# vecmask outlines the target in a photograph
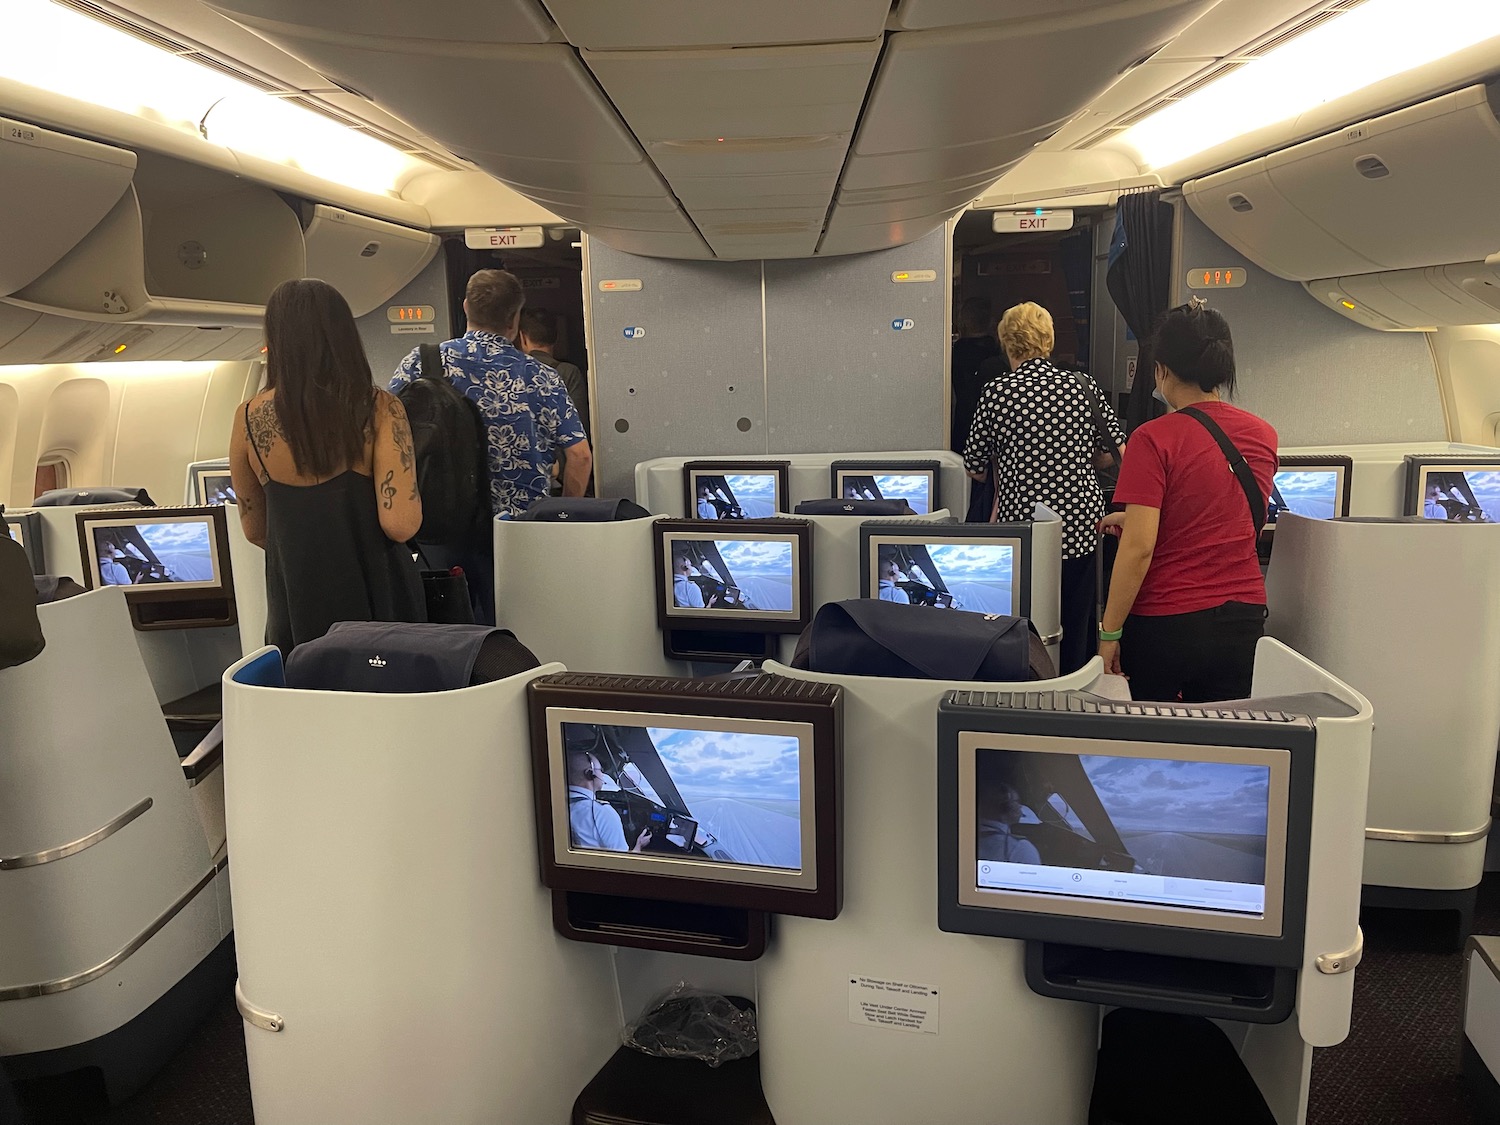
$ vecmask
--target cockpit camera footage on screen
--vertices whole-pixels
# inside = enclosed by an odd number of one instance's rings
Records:
[[[101,586],[123,586],[167,583],[185,585],[212,584],[215,579],[214,554],[209,525],[206,519],[165,523],[123,523],[93,528],[93,535]]]
[[[794,599],[793,543],[785,540],[725,540],[676,540],[672,545],[673,605],[678,608],[786,613],[793,609]]]
[[[842,479],[842,499],[867,500],[904,500],[916,515],[930,514],[930,477],[925,474],[860,474],[846,473]]]
[[[779,474],[773,471],[762,473],[699,474],[695,479],[695,509],[698,518],[723,520],[768,518],[775,515],[777,502],[776,489]]]
[[[1340,485],[1338,473],[1331,470],[1299,471],[1284,470],[1274,474],[1272,494],[1267,509],[1267,523],[1274,524],[1279,514],[1287,512],[1311,518],[1332,519],[1339,515]]]
[[[907,544],[883,544],[878,548],[875,596],[881,600],[998,615],[1009,615],[1013,612],[1015,551],[1012,545],[972,542]]]
[[[1457,522],[1490,523],[1500,522],[1500,470],[1481,470],[1470,469],[1458,471],[1429,471],[1424,480],[1422,515],[1429,519]]]
[[[1101,755],[1034,755],[999,749],[980,751],[975,765],[977,887],[981,888],[1123,901],[1261,916],[1265,908],[1270,781],[1269,767],[1234,762],[1177,760]]]
[[[795,735],[567,722],[563,723],[571,848],[582,850],[668,856],[796,871],[802,867],[800,743]]]

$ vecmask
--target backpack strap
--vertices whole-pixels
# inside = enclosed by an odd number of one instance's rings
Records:
[[[1245,458],[1220,427],[1204,412],[1190,405],[1178,411],[1193,418],[1207,430],[1219,446],[1245,493],[1257,538],[1265,525],[1267,517],[1266,498],[1262,495]]]
[[[446,376],[440,347],[436,344],[423,344],[419,346],[420,372],[422,378],[441,380]]]
[[[1102,408],[1095,382],[1084,373],[1070,370],[1068,374],[1078,383],[1084,392],[1089,404],[1092,422],[1096,435],[1102,438],[1108,452],[1115,458],[1117,465],[1120,461],[1119,445],[1115,441],[1111,432],[1104,423]]]

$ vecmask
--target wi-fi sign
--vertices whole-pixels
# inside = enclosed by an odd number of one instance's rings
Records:
[[[897,318],[891,322],[892,329],[897,331],[910,330],[915,327],[914,321],[910,318]]]
[[[643,338],[646,334],[646,328],[638,326],[628,326],[623,328],[623,336],[627,339],[636,339]]]

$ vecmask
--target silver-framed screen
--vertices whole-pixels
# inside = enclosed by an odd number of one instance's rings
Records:
[[[85,563],[91,589],[114,585],[127,588],[151,587],[174,590],[215,590],[224,588],[224,577],[220,567],[220,546],[213,517],[205,514],[155,514],[149,509],[135,509],[136,514],[127,517],[87,516]],[[203,535],[166,533],[181,550],[173,553],[173,559],[163,558],[142,528],[165,528],[178,525],[204,528]],[[101,564],[101,552],[108,537],[129,580],[106,579]],[[136,560],[181,576],[139,578],[131,574],[127,564]],[[158,558],[152,560],[138,547],[133,550],[122,535],[110,535],[115,530],[136,532]],[[161,545],[167,541],[158,535]]]
[[[934,511],[933,496],[936,491],[937,469],[905,469],[893,466],[885,469],[837,469],[835,473],[835,499],[905,499],[916,515],[929,515]],[[868,493],[855,484],[861,478],[874,480],[874,493]],[[922,481],[919,487],[912,487],[912,482]]]
[[[1285,749],[1120,741],[963,731],[958,734],[958,900],[971,907],[1275,937],[1283,931],[1291,756]],[[1203,767],[1218,773],[1221,781],[1258,787],[1257,776],[1264,770],[1263,821],[1250,813],[1261,801],[1259,792],[1237,796],[1251,824],[1264,823],[1263,866],[1258,884],[1247,879],[1210,879],[1181,873],[1230,861],[1238,873],[1256,867],[1254,832],[1231,844],[1226,833],[1153,831],[1151,840],[1124,836],[1126,858],[1134,858],[1130,849],[1149,846],[1172,856],[1174,874],[1074,866],[1042,859],[1037,848],[1007,860],[981,860],[979,755],[997,751],[1022,755],[1056,755],[1079,761],[1079,774],[1090,775],[1081,759],[1113,760],[1142,775],[1142,789],[1160,790],[1148,799],[1159,804],[1158,821],[1172,825],[1171,803],[1189,800],[1172,777],[1151,778],[1152,764]],[[1080,813],[1065,806],[1050,808],[1050,820],[1078,819]],[[1199,823],[1215,811],[1205,804],[1180,824]],[[1099,809],[1113,821],[1121,816],[1121,803],[1111,815],[1108,801],[1099,798]],[[1076,827],[1091,844],[1096,842],[1081,822]],[[1199,804],[1223,796],[1209,793],[1196,798]],[[1254,909],[1255,887],[1264,888]],[[1097,792],[1098,782],[1089,777],[1090,791]],[[1220,855],[1239,848],[1240,856]]]
[[[1500,523],[1500,463],[1480,462],[1475,464],[1453,463],[1426,464],[1420,467],[1415,501],[1417,509],[1409,514],[1429,519],[1453,522],[1485,522]],[[1461,477],[1468,493],[1451,486],[1453,477]]]
[[[1308,518],[1331,519],[1348,514],[1343,510],[1348,470],[1343,464],[1299,465],[1278,469],[1273,478],[1273,495],[1282,494],[1287,505],[1275,514],[1278,518],[1282,514],[1296,514]],[[1332,476],[1332,488],[1328,487],[1324,478]],[[1267,529],[1274,530],[1275,524],[1274,519],[1267,524]]]
[[[669,618],[702,621],[718,618],[757,621],[798,621],[802,615],[801,546],[797,533],[736,531],[733,523],[727,522],[722,536],[710,537],[701,532],[663,532],[663,564],[659,578],[663,585],[665,614]],[[764,591],[769,605],[772,591],[775,595],[775,609],[679,606],[674,591],[676,545],[712,542],[720,558],[724,558],[738,589],[751,597],[759,590]],[[775,552],[777,566],[763,574],[757,569],[735,571],[736,545],[785,545],[785,552]]]
[[[814,729],[810,723],[681,714],[549,707],[546,712],[553,855],[557,866],[694,880],[807,890],[817,890],[816,850],[817,822],[814,795]],[[757,736],[776,741],[784,758],[788,741],[796,743],[796,765],[788,772],[783,761],[763,761],[759,765],[774,768],[776,793],[785,794],[793,784],[796,792],[795,866],[782,866],[793,842],[786,836],[791,826],[774,824],[780,862],[749,863],[730,858],[612,850],[574,846],[570,814],[569,770],[564,726],[570,724],[633,728],[642,731],[676,731],[714,736]],[[706,835],[723,841],[718,832],[733,819],[736,833],[766,831],[768,807],[778,800],[759,788],[753,797],[745,786],[746,770],[737,770],[740,795],[695,801],[683,793],[688,808],[682,809]],[[679,771],[674,783],[686,784],[683,757],[658,748],[666,772]],[[777,853],[763,850],[761,859]]]
[[[952,604],[943,607],[991,614],[1024,616],[1026,612],[1018,608],[1028,601],[1023,595],[1025,545],[1021,538],[1001,535],[980,537],[943,535],[940,524],[925,532],[914,525],[912,531],[897,534],[871,533],[868,539],[865,563],[870,598],[880,597],[880,554],[886,548],[922,547],[928,552],[940,574],[944,569],[942,557],[932,555],[932,548],[951,547],[972,561],[975,552],[991,548],[1009,549],[1008,573],[1002,590],[993,574],[969,574],[959,580],[955,571],[941,577]],[[924,584],[933,587],[930,581]]]

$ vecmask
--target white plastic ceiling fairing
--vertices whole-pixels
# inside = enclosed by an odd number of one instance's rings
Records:
[[[317,29],[339,35],[377,34],[392,38],[463,41],[479,43],[541,43],[556,38],[552,22],[536,0],[446,0],[442,3],[380,3],[377,10],[369,0],[204,0],[212,7],[234,17]]]
[[[697,0],[546,0],[548,10],[569,41],[584,50],[620,50],[714,46],[747,46],[867,40],[881,35],[889,9],[889,0],[758,0],[754,3],[719,3]]]
[[[991,0],[900,0],[891,19],[892,28],[915,30],[1016,21],[1038,17],[1054,16],[1063,13],[1083,13],[1113,7],[1141,8],[1139,3],[1124,4],[1119,0],[1009,0],[1002,6]]]

